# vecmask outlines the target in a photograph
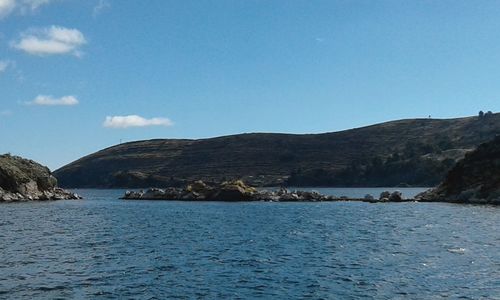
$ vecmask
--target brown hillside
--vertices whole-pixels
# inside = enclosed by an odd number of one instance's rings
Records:
[[[481,143],[492,139],[500,130],[500,114],[493,114],[482,118],[472,117],[449,119],[416,119],[395,121],[354,129],[337,132],[320,134],[285,134],[259,133],[243,134],[206,139],[191,140],[166,139],[131,142],[108,148],[82,158],[53,172],[63,187],[141,187],[175,185],[184,180],[220,181],[224,179],[233,179],[242,178],[253,185],[272,185],[282,183],[293,171],[319,169],[334,172],[340,171],[353,164],[371,160],[374,157],[385,157],[417,145],[441,145],[441,150],[458,150],[452,152],[457,159],[457,154],[474,148]],[[430,153],[416,153],[416,156],[439,157]]]

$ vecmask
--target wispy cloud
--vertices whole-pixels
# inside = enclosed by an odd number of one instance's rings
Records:
[[[81,55],[80,47],[86,43],[86,40],[83,34],[77,29],[72,29],[56,26],[51,26],[51,27],[39,29],[33,29],[26,32],[22,33],[19,40],[11,42],[12,47],[32,55],[37,55],[41,56],[61,54],[72,54],[77,56]]]
[[[147,119],[137,115],[130,115],[126,116],[107,116],[103,124],[104,127],[111,128],[124,128],[137,127],[158,126],[172,126],[173,122],[167,118],[153,118]]]
[[[35,11],[40,7],[44,5],[50,4],[54,0],[24,0],[20,2],[22,2],[22,6],[27,9],[29,8],[31,11]]]
[[[9,73],[12,73],[16,79],[20,82],[24,80],[24,76],[22,70],[20,70],[17,66],[15,60],[4,59],[0,61],[0,75],[5,72],[9,71]]]
[[[34,99],[35,100],[25,103],[29,105],[48,106],[72,106],[77,105],[79,104],[79,100],[74,96],[65,96],[58,98],[54,98],[53,96],[43,95],[39,95]]]
[[[9,15],[14,9],[16,5],[16,2],[13,0],[0,0],[0,19],[1,19]]]
[[[0,116],[5,117],[10,116],[14,113],[10,110],[0,110]]]
[[[94,6],[92,15],[93,15],[94,18],[98,16],[100,14],[107,9],[111,8],[111,5],[109,1],[107,0],[99,0],[99,2]]]
[[[25,14],[36,12],[40,7],[49,4],[55,0],[0,0],[0,19],[7,17],[9,15],[15,11],[20,13],[24,15]]]
[[[0,60],[0,73],[1,73],[7,70],[7,69],[11,64],[12,63],[8,60]],[[0,0],[1,1],[3,0]]]

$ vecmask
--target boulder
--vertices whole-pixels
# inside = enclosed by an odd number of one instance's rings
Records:
[[[371,201],[375,200],[374,199],[374,198],[371,194],[367,194],[364,196],[364,200]]]
[[[255,188],[247,186],[242,181],[239,180],[235,181],[230,181],[222,183],[210,197],[212,199],[216,199],[222,201],[248,201],[252,200],[257,193],[257,191]]]
[[[198,180],[190,184],[185,189],[189,192],[193,192],[198,198],[205,199],[210,198],[214,192],[214,188],[208,185],[202,181]]]
[[[298,191],[297,193],[299,197],[305,201],[320,201],[323,197],[323,195],[322,195],[316,191]]]
[[[385,191],[381,193],[379,197],[379,201],[389,201],[389,199],[391,195],[392,194],[388,191]]]
[[[293,192],[294,193],[287,193],[289,192],[284,193],[280,193],[278,192],[275,196],[279,201],[288,202],[293,202],[301,200],[297,193]],[[272,194],[270,198],[274,198]],[[272,199],[270,200],[274,200],[276,199]]]
[[[156,199],[160,199],[164,198],[165,193],[164,190],[159,189],[155,188],[151,188],[153,189],[148,189],[145,193],[141,194],[144,199],[149,199],[153,200]]]
[[[399,202],[403,201],[402,193],[399,191],[394,191],[393,194],[392,192],[388,198],[388,201],[393,202]]]

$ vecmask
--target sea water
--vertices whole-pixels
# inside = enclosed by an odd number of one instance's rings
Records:
[[[89,299],[208,299],[252,299],[256,298],[293,299],[301,298],[320,299],[500,299],[500,207],[433,203],[400,203],[372,204],[360,202],[286,203],[257,202],[247,203],[118,200],[124,190],[79,190],[86,200],[0,204],[0,299],[45,299],[66,298]],[[378,195],[379,189],[316,189],[321,192],[352,197],[369,193]],[[419,191],[401,189],[408,197]]]

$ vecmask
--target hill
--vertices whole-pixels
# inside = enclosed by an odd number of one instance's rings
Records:
[[[494,138],[496,133],[500,132],[500,114],[488,114],[483,116],[451,119],[413,119],[393,121],[355,129],[321,134],[285,134],[259,133],[243,134],[198,140],[168,139],[140,141],[121,144],[94,153],[69,164],[53,172],[62,186],[83,188],[173,186],[180,186],[187,181],[202,180],[206,182],[218,182],[231,179],[242,179],[249,184],[258,186],[281,185],[341,186],[426,185],[436,185],[455,162],[478,145]]]
[[[500,136],[494,140],[481,145],[474,151],[468,154],[451,169],[442,183],[436,188],[424,193],[419,196],[420,199],[426,201],[442,201],[464,203],[475,203],[500,204]]]

